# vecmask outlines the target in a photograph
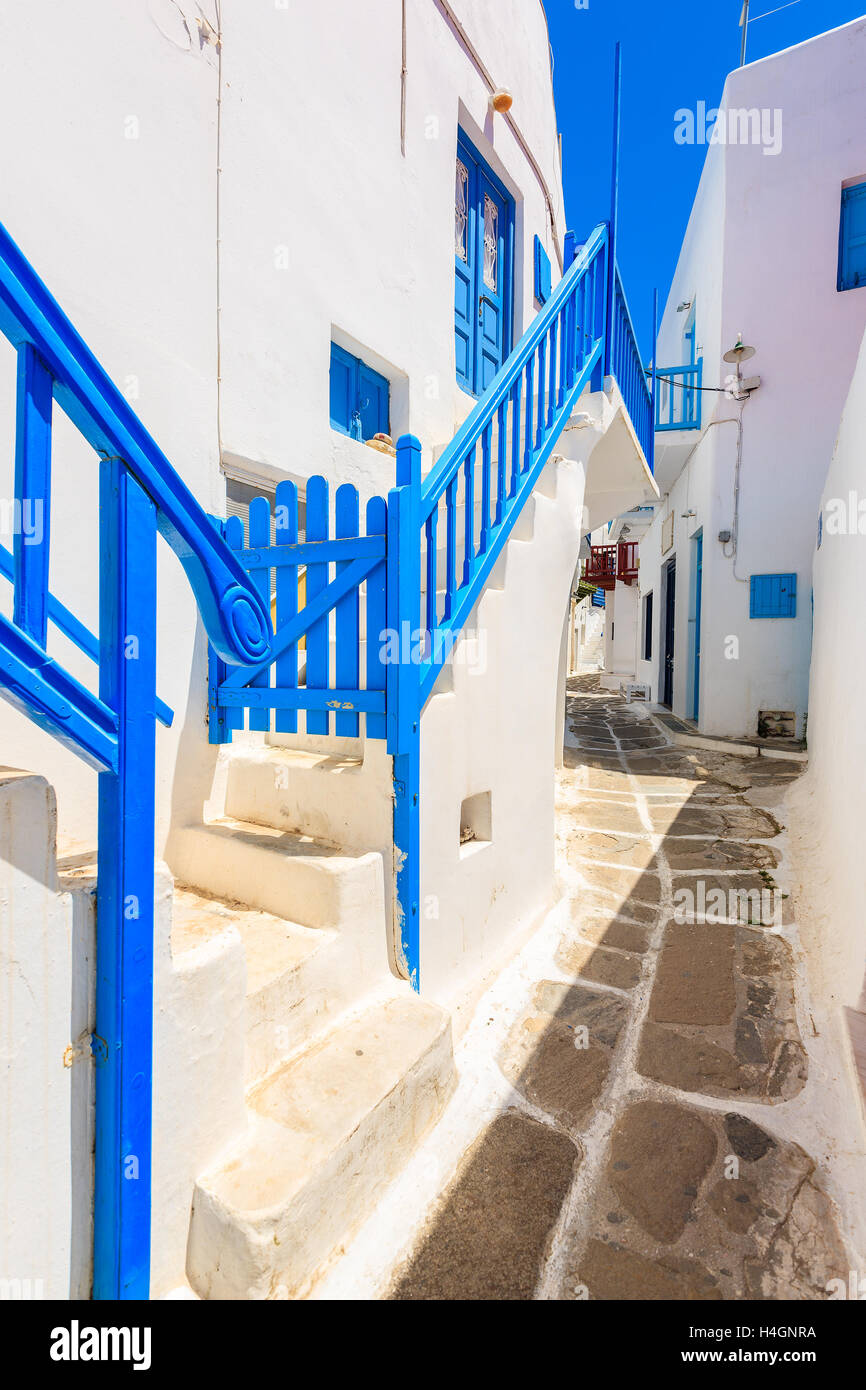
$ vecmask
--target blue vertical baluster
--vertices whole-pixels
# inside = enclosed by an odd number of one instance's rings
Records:
[[[268,552],[271,542],[271,513],[269,500],[264,496],[251,499],[249,510],[249,548]],[[251,570],[251,580],[266,607],[270,609],[270,568]],[[252,705],[249,710],[249,730],[254,731],[270,731],[270,708]],[[267,688],[270,684],[271,667],[268,667],[250,681],[250,688]]]
[[[336,606],[335,630],[336,638],[335,675],[337,688],[356,690],[359,686],[359,591],[356,586],[340,599]],[[346,483],[338,487],[335,498],[335,536],[339,538],[357,537],[359,533],[359,506],[357,489],[353,485]],[[357,713],[338,712],[335,717],[335,735],[340,736],[357,737],[359,733],[359,718]],[[352,561],[341,561],[336,564],[336,575],[340,574]]]
[[[576,319],[573,346],[572,371],[570,381],[570,386],[574,384],[575,377],[582,369],[585,358],[585,339],[587,319],[587,294],[590,272],[586,271],[581,277],[575,309]]]
[[[420,722],[418,669],[400,643],[400,659],[389,663],[387,676],[388,750],[393,756],[394,923],[399,962],[415,990],[419,988],[420,827],[419,822],[420,770]],[[397,444],[396,486],[388,495],[388,627],[400,633],[405,615],[416,615],[420,585],[420,493],[421,459],[420,442],[412,436],[402,436]]]
[[[457,548],[456,531],[458,474],[447,484],[446,497],[446,565],[444,607],[444,619],[450,618],[453,613],[456,576],[456,552]]]
[[[526,362],[526,397],[525,420],[525,448],[523,468],[527,471],[531,466],[533,451],[534,375],[534,366],[535,356],[533,352]]]
[[[488,548],[489,542],[491,502],[491,454],[493,425],[491,421],[483,428],[481,441],[482,451],[482,485],[479,554],[484,554]]]
[[[516,493],[521,466],[521,429],[521,395],[523,387],[523,372],[519,373],[511,394],[512,404],[512,458],[511,477],[508,498],[513,498]]]
[[[116,712],[118,723],[118,771],[98,774],[98,856],[95,1068],[96,1096],[93,1295],[98,1299],[147,1299],[149,1290],[151,1178],[154,862],[154,788],[156,669],[156,518],[155,505],[117,457],[100,463],[100,698]]]
[[[549,330],[545,337],[549,342],[548,387],[547,396],[548,402],[546,424],[546,431],[552,427],[556,403],[556,371],[558,356],[557,334],[558,330],[558,316],[552,320]]]
[[[289,479],[277,484],[275,503],[275,543],[279,546],[298,544],[298,510],[296,485]],[[298,613],[298,566],[289,564],[277,566],[275,580],[276,618],[275,628],[285,627]],[[275,663],[275,684],[278,689],[296,690],[298,680],[298,645],[294,642],[278,656]],[[297,732],[298,722],[297,711],[276,709],[274,727],[277,732]]]
[[[508,415],[508,398],[500,406],[498,412],[497,446],[497,486],[494,525],[498,526],[502,522],[506,488],[507,421]],[[513,401],[513,390],[509,398]]]
[[[438,502],[434,506],[427,519],[425,529],[426,553],[426,629],[428,636],[428,643],[433,641],[438,622],[437,605],[437,554]]]
[[[535,441],[535,448],[540,449],[543,443],[546,411],[546,365],[547,341],[548,333],[543,333],[538,346],[538,386],[537,409],[537,423]]]
[[[309,690],[323,690],[329,687],[330,666],[329,615],[326,614],[311,625],[307,633],[306,685]],[[309,479],[306,496],[306,542],[324,541],[328,539],[329,510],[328,505],[328,483],[323,477],[316,475]],[[306,601],[308,605],[329,583],[329,566],[327,562],[308,563],[306,575]],[[329,711],[308,710],[306,716],[306,731],[310,734],[329,734]]]
[[[30,342],[24,342],[18,349],[15,467],[15,508],[13,540],[14,574],[13,621],[44,648],[47,636],[47,608],[49,585],[51,474],[52,377]]]
[[[475,525],[474,473],[476,445],[466,456],[464,462],[464,561],[462,585],[467,585],[470,581],[474,567],[475,555],[474,549]]]
[[[570,296],[558,316],[557,322],[558,326],[559,343],[558,386],[556,403],[558,410],[563,406],[567,379],[567,366],[569,337],[568,328],[570,321],[570,313],[573,300]]]
[[[209,642],[208,647],[208,740],[210,744],[223,744],[231,742],[231,728],[227,718],[229,710],[219,704],[219,687],[226,678],[227,668]],[[211,517],[211,521],[220,536],[225,538],[225,523],[217,518]]]
[[[387,570],[385,558],[369,572],[366,581],[365,629],[366,633],[366,689],[386,690],[386,669],[383,658],[383,647],[387,639],[387,621],[386,598]],[[368,500],[366,511],[366,535],[387,536],[387,508],[384,498],[373,497]],[[365,718],[365,733],[368,738],[385,739],[387,735],[385,714],[367,714]]]
[[[224,535],[227,547],[235,552],[244,549],[244,529],[242,520],[237,515],[227,518],[224,528]],[[245,722],[245,710],[242,706],[230,707],[225,708],[224,715],[224,724],[229,731],[236,730],[243,730]],[[227,741],[231,741],[231,732],[229,736]]]

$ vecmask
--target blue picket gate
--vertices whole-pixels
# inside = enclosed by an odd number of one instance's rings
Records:
[[[298,732],[298,711],[304,711],[306,734],[359,737],[362,713],[366,738],[386,738],[386,605],[387,503],[379,496],[367,502],[363,535],[360,526],[359,495],[353,484],[342,484],[336,491],[331,525],[328,481],[319,475],[309,478],[306,489],[306,534],[298,541],[298,497],[295,483],[283,480],[277,487],[273,516],[268,498],[258,497],[251,501],[247,536],[241,518],[232,517],[220,525],[227,545],[247,572],[263,603],[271,602],[275,633],[269,657],[255,664],[229,672],[212,647],[209,656],[209,739],[214,744],[230,742],[233,730],[247,728],[252,731]]]

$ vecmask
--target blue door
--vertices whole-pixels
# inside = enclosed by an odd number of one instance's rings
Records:
[[[701,641],[702,572],[702,531],[695,539],[695,636],[694,665],[693,700],[693,717],[696,722],[699,718]]]
[[[510,351],[512,303],[513,202],[472,144],[461,134],[458,139],[455,192],[455,352],[457,381],[469,392],[479,396],[488,386]]]

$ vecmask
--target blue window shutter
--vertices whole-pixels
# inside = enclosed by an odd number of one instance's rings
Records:
[[[539,237],[536,235],[534,241],[534,294],[537,302],[542,305],[549,299],[551,291],[551,267],[550,260]]]
[[[353,417],[357,395],[357,359],[332,342],[330,365],[330,421],[333,428],[345,434],[351,434]]]
[[[752,575],[750,579],[750,618],[796,618],[797,575],[789,574]]]
[[[866,286],[866,182],[843,189],[842,193],[838,287],[840,291]]]
[[[333,428],[356,439],[369,440],[377,433],[390,433],[390,385],[387,379],[341,347],[332,342],[330,366],[330,420]]]
[[[361,425],[361,438],[368,441],[377,433],[389,433],[389,383],[385,378],[359,361],[358,367],[359,395],[359,410]]]

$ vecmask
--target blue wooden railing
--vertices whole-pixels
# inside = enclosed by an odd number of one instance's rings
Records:
[[[397,441],[397,485],[388,498],[388,607],[390,628],[423,633],[422,659],[410,660],[407,654],[388,666],[387,699],[388,748],[394,757],[395,918],[407,977],[419,987],[420,828],[419,797],[421,713],[458,638],[483,591],[506,542],[583,390],[589,385],[600,388],[604,374],[615,376],[648,463],[652,467],[654,442],[652,400],[619,275],[614,270],[609,226],[601,223],[576,255],[554,292],[427,476],[421,480],[421,445],[412,435]]]
[[[701,429],[701,392],[703,359],[699,358],[695,364],[669,368],[658,368],[656,375],[657,384],[656,405],[656,430],[663,431]]]
[[[613,304],[613,320],[609,335],[609,353],[606,366],[606,374],[614,377],[620,390],[635,432],[651,471],[654,467],[654,434],[652,385],[647,379],[647,373],[643,365],[619,270],[617,267],[614,283]]]
[[[156,537],[159,530],[178,556],[193,589],[210,640],[223,662],[248,664],[268,657],[272,632],[266,603],[253,582],[8,234],[0,226],[0,330],[17,349],[15,515],[27,508],[41,516],[38,537],[16,526],[13,555],[0,565],[13,582],[13,619],[0,615],[0,694],[99,771],[95,1067],[96,1093],[93,1291],[96,1298],[147,1298],[149,1283],[151,1196],[155,718],[172,716],[156,699]],[[49,590],[52,409],[56,402],[96,452],[99,475],[99,632],[97,640]],[[98,695],[91,692],[47,653],[49,619],[99,664]]]
[[[582,391],[614,376],[649,466],[653,458],[652,400],[619,274],[612,275],[609,226],[601,223],[573,260],[558,286],[423,482],[420,441],[408,435],[397,441],[396,488],[367,504],[365,536],[360,534],[358,496],[349,484],[337,489],[333,533],[329,522],[328,483],[319,476],[308,480],[305,541],[298,543],[297,493],[290,481],[277,487],[274,536],[269,502],[263,497],[251,503],[248,537],[237,517],[220,524],[227,543],[266,602],[275,573],[275,638],[269,655],[229,674],[216,650],[209,662],[209,738],[216,743],[228,742],[247,717],[250,730],[296,731],[299,710],[306,711],[306,733],[358,736],[363,713],[366,737],[385,737],[394,760],[394,919],[396,949],[404,973],[419,987],[420,728],[423,709]],[[299,572],[305,566],[306,601],[299,599]],[[301,668],[300,643],[306,643],[305,666]]]

